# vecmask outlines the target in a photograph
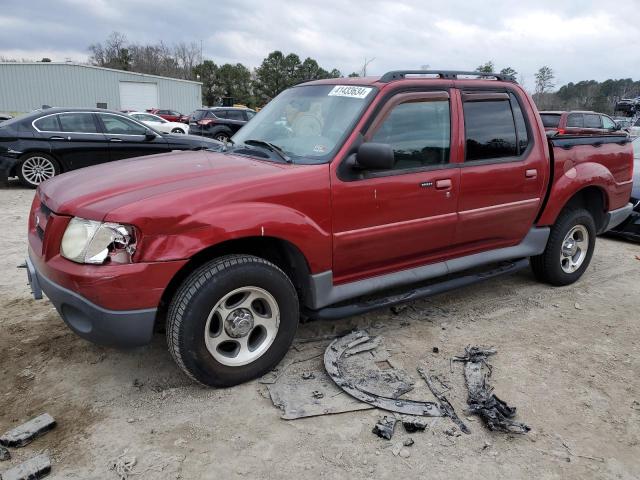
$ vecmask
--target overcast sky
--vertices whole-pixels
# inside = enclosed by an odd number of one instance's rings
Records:
[[[493,60],[498,69],[509,65],[520,73],[526,86],[532,87],[534,72],[542,65],[549,65],[555,71],[557,85],[584,79],[631,78],[640,79],[640,0],[593,1],[585,0],[548,1],[544,0],[429,1],[269,0],[164,1],[160,0],[0,0],[0,42],[0,56],[33,59],[49,57],[54,61],[74,60],[87,61],[87,45],[104,40],[114,30],[124,33],[130,41],[144,43],[202,42],[204,55],[217,63],[240,62],[255,68],[270,51],[295,52],[302,58],[312,56],[326,69],[337,68],[345,74],[360,70],[365,58],[376,58],[369,64],[369,73],[376,75],[391,69],[429,67],[443,69],[471,69],[488,60]]]

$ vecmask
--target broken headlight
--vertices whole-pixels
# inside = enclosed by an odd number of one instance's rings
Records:
[[[69,223],[62,238],[61,249],[61,256],[78,263],[97,264],[103,264],[109,261],[116,263],[131,263],[133,254],[135,250],[135,227],[115,223],[94,221],[75,217]]]

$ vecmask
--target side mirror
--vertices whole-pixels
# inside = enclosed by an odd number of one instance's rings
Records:
[[[150,130],[146,130],[145,133],[145,140],[151,140],[155,139],[157,135],[152,131]]]
[[[356,159],[356,165],[363,169],[382,170],[392,169],[395,164],[395,159],[394,152],[391,146],[387,144],[369,142],[371,143],[363,143],[358,149]]]

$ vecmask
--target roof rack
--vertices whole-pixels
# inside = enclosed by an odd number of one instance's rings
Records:
[[[514,77],[510,75],[505,75],[497,73],[458,71],[436,70],[398,70],[385,73],[379,80],[379,81],[384,83],[405,78],[408,75],[436,75],[440,78],[447,79],[457,79],[459,75],[481,77],[482,79],[493,78],[500,81],[506,81],[516,83],[516,81]]]

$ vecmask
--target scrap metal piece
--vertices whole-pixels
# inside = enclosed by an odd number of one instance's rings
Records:
[[[55,420],[47,413],[45,413],[7,432],[0,437],[0,445],[7,447],[21,447],[30,443],[36,438],[54,428],[56,424]]]
[[[34,457],[13,468],[7,470],[0,475],[1,480],[36,480],[44,477],[50,473],[51,469],[51,462],[47,454],[42,454]]]
[[[511,419],[516,415],[516,409],[497,397],[493,392],[493,388],[487,383],[493,368],[487,363],[487,358],[496,353],[496,349],[488,349],[475,346],[465,348],[465,355],[455,357],[456,361],[465,361],[464,374],[468,390],[468,398],[469,412],[480,416],[490,430],[511,433],[524,434],[531,430],[529,426]],[[483,366],[487,370],[485,374]]]
[[[420,431],[424,431],[428,425],[426,419],[422,417],[408,416],[402,416],[402,423],[404,427],[406,432],[410,433],[414,433]]]
[[[382,438],[389,440],[392,438],[395,428],[397,420],[394,416],[384,416],[377,422],[372,431],[375,434]]]
[[[457,415],[453,407],[445,395],[437,390],[433,382],[424,368],[418,367],[417,369],[419,373],[423,378],[427,384],[427,385],[433,394],[440,402],[440,407],[442,410],[444,415],[450,418],[458,427],[461,431],[467,434],[471,433],[470,429],[466,425]]]
[[[389,396],[380,395],[372,392],[363,379],[349,374],[348,370],[343,363],[346,358],[345,353],[355,346],[365,344],[371,339],[365,330],[357,330],[349,334],[336,339],[326,348],[324,358],[325,369],[337,386],[356,399],[381,409],[402,414],[435,417],[444,415],[438,403],[427,401],[417,401],[398,398],[402,393],[406,393],[411,386],[396,387]],[[371,372],[371,376],[378,378],[386,372]],[[398,374],[387,373],[395,376],[398,381]]]
[[[11,459],[11,455],[8,449],[2,446],[0,446],[0,461],[6,461]]]

